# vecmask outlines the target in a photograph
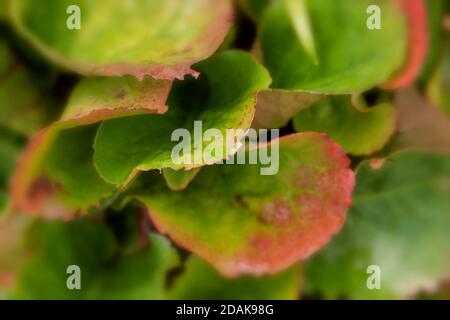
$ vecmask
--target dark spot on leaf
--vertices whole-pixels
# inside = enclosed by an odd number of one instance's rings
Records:
[[[49,180],[45,177],[40,177],[32,184],[28,192],[28,198],[30,203],[35,204],[41,203],[44,199],[51,197],[54,193],[55,192],[55,188]]]
[[[115,97],[118,99],[123,99],[127,97],[128,96],[128,92],[124,91],[126,90],[121,90],[121,91],[117,93]]]
[[[237,204],[241,207],[244,208],[248,208],[248,205],[241,195],[236,195],[234,199]]]

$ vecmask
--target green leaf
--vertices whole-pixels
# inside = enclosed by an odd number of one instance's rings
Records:
[[[41,89],[38,85],[39,81],[25,67],[21,62],[17,60],[6,42],[0,36],[0,125],[7,127],[20,133],[25,135],[29,135],[37,131],[44,124],[45,118],[45,114],[43,108],[45,99],[43,99],[44,95]]]
[[[157,80],[147,77],[141,81],[129,76],[118,78],[87,78],[81,81],[75,88],[69,99],[67,106],[61,118],[49,127],[43,130],[30,141],[18,166],[13,181],[12,191],[16,206],[25,212],[47,216],[70,216],[76,211],[86,212],[89,207],[98,205],[101,200],[110,195],[115,189],[100,178],[93,164],[93,151],[92,147],[97,126],[93,125],[88,128],[75,128],[81,126],[86,126],[107,119],[136,114],[162,113],[167,110],[166,102],[171,86],[171,82],[163,80]]]
[[[26,243],[26,239],[25,235],[31,227],[33,220],[28,216],[17,214],[9,214],[0,216],[0,300],[5,299],[16,284],[18,270],[19,270],[30,253],[25,244]]]
[[[163,176],[169,188],[174,191],[182,191],[186,189],[189,184],[193,181],[198,174],[202,168],[195,168],[197,169],[185,170],[181,170],[177,171],[170,169],[163,169]]]
[[[240,129],[247,131],[251,125],[255,112],[256,94],[267,87],[271,81],[265,69],[258,65],[248,54],[237,51],[228,51],[217,55],[206,61],[201,63],[196,67],[205,76],[198,80],[189,80],[175,83],[169,99],[169,110],[164,116],[138,116],[106,121],[101,126],[95,142],[95,161],[96,167],[103,178],[108,182],[119,185],[124,184],[140,170],[144,171],[169,168],[177,170],[194,168],[217,162],[236,151],[224,148],[222,155],[211,155],[202,161],[192,161],[191,165],[174,163],[171,156],[173,148],[179,143],[171,141],[172,134],[175,130],[184,128],[188,130],[193,138],[191,151],[185,155],[191,159],[199,159],[203,151],[211,142],[203,141],[203,148],[196,148],[198,137],[193,130],[195,121],[202,121],[203,132],[211,128],[217,129],[225,136],[226,129]]]
[[[446,37],[448,38],[445,45],[445,49],[442,58],[439,63],[436,70],[433,75],[429,84],[428,91],[428,95],[433,103],[440,107],[447,112],[448,115],[450,115],[450,56],[450,37]]]
[[[331,138],[337,142],[348,152],[355,155],[366,155],[371,154],[383,148],[395,132],[397,119],[394,107],[388,103],[383,103],[371,108],[364,107],[359,110],[351,104],[351,97],[347,96],[337,96],[333,97],[325,98],[322,101],[311,107],[301,111],[295,116],[294,121],[295,130],[299,132],[307,132],[311,131],[327,133]]]
[[[351,202],[351,194],[353,187],[353,173],[348,168],[350,162],[341,152],[340,147],[327,139],[324,135],[311,133],[293,135],[274,141],[269,145],[261,146],[258,153],[271,152],[275,153],[279,145],[279,173],[274,175],[261,175],[261,168],[269,166],[257,165],[220,165],[204,167],[197,177],[184,192],[171,192],[162,182],[152,181],[136,193],[136,197],[148,207],[150,216],[160,232],[170,236],[177,244],[190,250],[210,263],[224,276],[235,276],[243,274],[259,275],[278,272],[305,258],[325,245],[335,233],[339,232],[345,218],[346,210]]]
[[[166,272],[177,264],[178,260],[176,253],[167,240],[159,236],[153,235],[147,248],[137,253],[130,255],[123,255],[117,252],[117,244],[111,231],[101,224],[86,220],[80,220],[69,223],[59,222],[42,222],[36,227],[31,237],[35,240],[36,252],[26,263],[20,273],[18,285],[12,296],[15,299],[102,299],[160,299],[164,297],[164,280]],[[81,290],[68,290],[66,282],[70,275],[66,271],[70,265],[79,265],[81,272]]]
[[[449,276],[450,264],[448,257],[450,250],[450,235],[448,231],[450,227],[450,159],[448,155],[434,155],[417,152],[403,152],[392,157],[378,170],[372,169],[368,163],[364,163],[359,169],[354,197],[354,205],[348,215],[348,220],[344,229],[333,241],[330,245],[305,264],[305,279],[307,291],[322,292],[327,298],[345,297],[355,299],[379,298],[386,299],[407,297],[422,289],[431,289],[443,279]],[[370,265],[378,265],[381,270],[381,290],[369,290],[366,285],[366,281],[370,275],[366,271]]]
[[[314,64],[319,64],[316,48],[315,41],[311,27],[310,19],[308,9],[306,4],[306,0],[284,0],[289,14],[299,41]]]
[[[252,18],[257,21],[260,21],[264,14],[267,8],[271,1],[272,0],[239,0],[239,2],[238,2],[246,13]]]
[[[157,80],[147,77],[141,81],[131,76],[125,76],[123,77],[109,77],[111,78],[99,77],[85,78],[77,85],[72,93],[64,112],[58,124],[59,127],[70,127],[88,124],[98,122],[102,120],[138,114],[163,113],[167,111],[166,101],[171,87],[171,81]]]
[[[307,42],[314,42],[317,59],[311,59],[311,45],[305,46],[299,39],[292,19],[299,19],[299,15],[291,16],[295,13],[289,11],[285,1],[275,1],[266,14],[261,27],[260,40],[264,61],[273,78],[272,88],[321,93],[347,93],[363,91],[383,83],[388,80],[393,73],[402,67],[406,54],[407,41],[405,19],[394,5],[394,1],[382,0],[343,1],[325,0],[318,1],[312,0],[300,0],[306,2],[306,8],[310,20],[310,33],[302,26],[302,30],[313,35],[312,39]],[[366,12],[369,5],[379,5],[382,13],[382,30],[369,30],[366,25],[366,21],[369,17]]]
[[[429,48],[427,57],[422,67],[421,75],[417,81],[423,86],[428,82],[434,71],[439,61],[440,54],[442,50],[442,41],[441,41],[443,34],[442,22],[444,17],[445,1],[443,0],[425,0],[425,4],[427,8],[428,36],[428,48]]]
[[[156,0],[134,0],[128,1],[112,0],[79,0],[75,2],[70,0],[49,0],[37,5],[31,0],[10,1],[12,22],[19,33],[50,60],[68,69],[87,75],[98,75],[119,76],[128,73],[142,79],[146,74],[159,79],[169,79],[182,78],[187,74],[197,75],[190,67],[192,64],[207,58],[218,48],[228,31],[232,15],[232,9],[230,0],[193,0],[189,1],[177,0],[164,1]],[[75,21],[75,11],[69,11],[71,5],[77,5],[80,12],[80,29],[69,29],[68,25]]]
[[[0,21],[4,20],[6,18],[7,14],[7,0],[0,0]]]
[[[0,75],[3,76],[6,74],[15,62],[14,60],[15,60],[12,52],[8,45],[4,39],[3,38],[0,42]]]
[[[15,163],[21,149],[23,145],[22,139],[4,128],[0,127],[0,193],[0,217],[4,212],[8,205],[9,201],[9,196],[7,190],[10,177],[14,169]]]
[[[58,183],[58,188],[61,188],[61,195],[63,202],[72,208],[85,208],[98,202],[98,199],[105,197],[113,192],[113,187],[101,180],[94,168],[92,161],[93,151],[91,146],[96,132],[97,126],[90,126],[77,129],[63,131],[55,140],[43,159],[43,170],[51,181]]]
[[[120,254],[129,255],[138,252],[147,246],[149,242],[150,225],[147,210],[141,205],[138,206],[133,203],[133,204],[125,206],[117,205],[113,205],[106,210],[105,216],[105,220],[114,233],[118,243]]]
[[[92,162],[93,154],[92,144],[98,127],[94,125],[60,131],[56,130],[44,130],[33,139],[24,153],[12,179],[12,195],[15,207],[25,212],[46,217],[69,217],[78,211],[85,213],[91,207],[99,205],[100,201],[113,193],[115,188],[102,180],[96,171]]]
[[[287,270],[276,275],[260,277],[247,276],[235,279],[225,279],[205,262],[196,257],[190,257],[186,264],[184,273],[177,279],[174,286],[169,293],[169,299],[178,300],[283,300],[294,300],[298,298],[300,285],[300,266],[295,266]]]
[[[427,8],[425,4],[425,0],[398,0],[393,3],[400,8],[406,18],[408,26],[408,53],[404,63],[402,69],[395,73],[392,78],[383,86],[388,89],[396,89],[405,88],[411,86],[419,75],[422,67],[426,59],[428,51],[429,39],[427,21]]]

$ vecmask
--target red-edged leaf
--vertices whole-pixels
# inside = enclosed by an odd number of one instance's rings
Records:
[[[426,5],[423,0],[395,0],[403,10],[407,19],[409,27],[409,51],[406,63],[402,70],[391,79],[385,86],[387,89],[397,89],[406,87],[415,81],[420,72],[428,51],[428,34]]]
[[[171,81],[160,81],[149,78],[139,81],[132,76],[118,78],[88,78],[84,80],[76,87],[60,120],[48,128],[44,129],[32,138],[20,159],[12,179],[11,190],[14,206],[22,211],[36,215],[42,215],[48,217],[71,217],[76,210],[86,211],[88,207],[96,204],[98,199],[104,198],[112,192],[113,188],[104,182],[97,174],[92,161],[93,152],[92,145],[96,131],[94,127],[64,130],[70,128],[92,124],[99,121],[129,115],[148,113],[164,113],[167,109],[166,102],[171,86]],[[59,194],[63,194],[63,199],[59,198]]]
[[[261,176],[261,165],[218,165],[204,168],[184,192],[171,192],[161,180],[152,181],[136,197],[148,207],[150,216],[157,227],[161,232],[169,235],[175,242],[199,255],[219,270],[223,275],[232,277],[244,274],[253,274],[258,275],[278,272],[290,266],[297,261],[305,259],[328,243],[333,235],[340,231],[345,219],[345,213],[351,202],[351,195],[354,184],[354,174],[349,168],[350,161],[342,152],[341,148],[322,134],[308,133],[288,136],[264,146],[259,149],[267,152],[269,147],[279,144],[280,150],[280,165],[278,174],[270,176]]]
[[[84,0],[51,0],[41,1],[38,7],[33,0],[10,0],[10,19],[17,32],[30,43],[44,56],[53,62],[67,69],[85,75],[120,76],[130,74],[142,80],[147,74],[157,79],[182,79],[187,73],[197,77],[197,72],[191,69],[192,65],[211,56],[221,44],[228,31],[232,18],[232,4],[230,0],[127,0],[98,0],[94,1]],[[75,29],[69,28],[70,22],[79,22]]]
[[[168,109],[166,102],[172,85],[172,81],[162,80],[158,80],[148,77],[141,81],[129,76],[107,78],[99,77],[87,78],[81,81],[78,86],[74,89],[64,113],[56,126],[63,128],[92,124],[104,120],[125,116],[141,114],[160,114],[165,113]]]

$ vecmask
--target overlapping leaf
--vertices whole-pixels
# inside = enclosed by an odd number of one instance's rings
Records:
[[[404,298],[412,295],[419,290],[435,288],[441,280],[449,276],[450,268],[450,235],[448,231],[450,227],[450,158],[446,155],[434,155],[417,152],[407,152],[392,156],[379,170],[374,170],[366,163],[359,169],[354,199],[354,206],[349,213],[349,218],[343,231],[333,241],[330,245],[305,264],[305,277],[308,290],[321,292],[330,298],[342,297],[363,299],[370,298]],[[367,268],[373,265],[380,267],[381,290],[370,290],[366,284],[369,277]]]
[[[15,206],[26,212],[47,216],[69,216],[76,211],[86,212],[89,207],[98,205],[100,200],[111,194],[114,188],[103,181],[96,172],[93,163],[93,151],[92,147],[97,128],[93,123],[106,119],[132,114],[153,113],[162,113],[167,110],[166,101],[171,85],[169,81],[162,80],[158,81],[147,77],[142,82],[130,77],[120,78],[88,78],[84,80],[76,87],[60,120],[48,128],[44,129],[32,139],[24,153],[16,170],[12,183],[12,194]],[[73,128],[79,126],[90,125],[87,127]]]
[[[381,93],[384,102],[371,108],[353,106],[349,96],[324,95],[359,93],[375,86],[394,89],[412,84],[421,69],[420,83],[436,105],[448,110],[448,47],[441,57],[443,0],[239,0],[239,21],[224,42],[232,17],[232,0],[77,0],[49,0],[39,4],[29,0],[7,0],[0,0],[0,19],[51,62],[70,71],[95,77],[82,79],[76,87],[60,120],[48,126],[41,93],[45,79],[35,78],[18,57],[23,55],[40,64],[11,33],[6,35],[16,44],[14,52],[0,39],[0,213],[9,212],[0,216],[0,298],[48,299],[296,299],[299,294],[299,267],[295,264],[317,254],[305,263],[306,293],[333,298],[410,298],[423,291],[434,291],[450,273],[450,202],[449,119],[414,89]],[[222,152],[205,155],[204,150],[220,140],[228,129],[285,128],[296,112],[295,130],[326,132],[336,143],[319,133],[294,134],[243,152],[248,162],[255,151],[261,164],[223,165],[217,163],[237,152],[238,144],[223,146]],[[332,237],[340,232],[352,200],[354,177],[343,149],[356,156],[376,155],[360,166],[355,201],[344,229],[326,248]],[[192,163],[175,163],[173,134],[178,129],[192,136],[186,156]],[[166,234],[176,243],[194,254],[181,266],[177,254],[165,238],[150,234],[148,215],[159,232]],[[92,213],[70,223],[41,221],[30,228],[33,217],[11,214],[11,208],[46,217],[71,217]],[[15,171],[11,186],[13,207],[5,190],[24,138],[46,125],[30,142]],[[67,269],[71,265],[81,266],[82,290],[67,290]],[[381,7],[381,29],[370,30],[366,25],[371,4]],[[368,290],[369,266],[381,269],[381,290]],[[253,52],[269,72],[243,52],[225,51],[228,47],[249,47],[256,36]],[[80,7],[80,29],[70,30],[67,24],[73,14]],[[261,170],[273,165],[278,174],[264,177]],[[201,134],[212,128],[218,135],[208,140]],[[436,154],[404,151],[413,148],[440,152]],[[151,170],[135,180],[136,173]],[[270,153],[270,162],[261,160]],[[428,61],[422,66],[429,47]],[[61,94],[57,85],[54,98]],[[193,124],[202,121],[201,130]]]
[[[174,191],[182,191],[187,188],[187,187],[195,178],[198,174],[202,168],[193,169],[184,171],[176,171],[172,169],[167,169],[163,170],[163,176],[169,188]]]
[[[317,104],[298,113],[294,119],[294,127],[299,132],[303,132],[314,131],[327,133],[330,137],[341,145],[347,152],[357,155],[367,155],[379,150],[385,145],[395,132],[396,126],[396,113],[394,107],[388,103],[380,104],[371,108],[362,107],[360,111],[352,105],[351,98],[346,96],[337,96],[335,97],[325,98]]]
[[[245,132],[250,128],[255,112],[256,94],[270,85],[270,78],[265,69],[258,65],[248,54],[237,51],[227,51],[219,54],[204,62],[200,63],[195,67],[205,76],[198,80],[189,80],[175,83],[168,102],[170,110],[163,116],[138,116],[106,121],[101,126],[95,142],[95,165],[102,177],[108,182],[120,185],[126,182],[139,170],[143,171],[168,168],[179,170],[199,167],[217,162],[236,151],[236,149],[224,147],[222,154],[210,154],[203,158],[203,151],[212,141],[202,141],[204,132],[212,128],[218,130],[224,137],[227,129],[240,129]],[[172,151],[179,143],[172,140],[172,135],[176,129],[187,129],[192,138],[191,142],[192,146],[191,150],[183,156],[190,160],[191,164],[186,161],[175,162],[172,157]],[[195,132],[194,121],[201,121],[201,132]],[[201,148],[195,147],[200,142]]]
[[[279,274],[271,276],[257,277],[247,276],[235,279],[225,279],[205,262],[195,257],[191,257],[186,263],[184,272],[176,281],[173,288],[169,292],[169,298],[177,300],[246,300],[296,300],[299,294],[300,280],[300,266],[295,266]]]
[[[69,100],[64,113],[56,126],[64,128],[94,123],[103,120],[132,115],[141,114],[163,114],[168,110],[166,102],[172,83],[166,80],[157,80],[147,77],[140,81],[130,76],[121,77],[99,78],[96,77],[83,79],[74,90]]]
[[[114,192],[114,188],[103,181],[96,172],[92,162],[93,153],[92,146],[97,126],[88,126],[61,132],[51,130],[43,132],[36,136],[22,156],[12,179],[11,191],[14,207],[31,214],[44,216],[48,218],[67,218],[77,212],[84,213],[91,207],[99,205],[101,199],[105,198]]]
[[[351,203],[351,194],[353,187],[353,173],[348,169],[349,161],[341,152],[340,147],[320,134],[300,134],[282,138],[279,142],[279,171],[276,175],[262,176],[260,170],[264,165],[229,165],[205,167],[183,193],[169,191],[165,185],[154,181],[141,191],[136,197],[149,207],[150,217],[161,232],[169,235],[175,242],[201,256],[226,276],[235,276],[243,274],[261,274],[278,272],[298,261],[306,258],[326,244],[334,234],[338,232],[344,222],[346,210]],[[259,153],[269,152],[269,146],[262,146]],[[276,149],[277,141],[270,144]]]
[[[34,77],[14,55],[9,46],[1,36],[0,39],[0,125],[7,127],[20,133],[25,135],[29,135],[35,132],[45,124],[45,115],[43,106],[45,101],[43,91],[39,84],[43,82]]]
[[[169,79],[182,78],[187,74],[198,74],[190,68],[192,64],[207,58],[219,47],[228,30],[232,15],[231,0],[193,0],[189,1],[179,0],[133,0],[129,1],[111,0],[88,1],[48,0],[36,6],[35,1],[27,0],[10,1],[12,21],[18,32],[50,60],[68,69],[87,75],[102,75],[115,76],[131,74],[141,78],[147,75],[160,79]],[[68,28],[76,21],[79,12],[79,29]]]
[[[26,263],[20,274],[18,284],[11,297],[16,299],[162,299],[164,295],[164,281],[166,272],[177,265],[178,259],[176,253],[166,239],[155,235],[150,237],[149,246],[141,251],[131,255],[125,255],[118,253],[117,243],[111,231],[102,224],[86,220],[82,220],[69,223],[57,222],[43,222],[36,226],[34,232],[30,235],[34,241],[35,253]],[[68,290],[67,283],[69,276],[67,269],[71,265],[79,266],[81,273],[81,290]]]
[[[273,77],[273,88],[324,93],[342,93],[359,92],[384,83],[397,71],[402,68],[405,60],[407,47],[407,30],[406,23],[394,1],[382,0],[344,1],[324,0],[320,1],[308,0],[295,0],[304,3],[306,12],[299,10],[309,17],[310,24],[301,28],[303,32],[299,33],[286,4],[291,1],[276,1],[267,11],[261,27],[260,40],[264,62]],[[379,5],[382,13],[382,29],[369,30],[366,25],[368,17],[366,12],[369,5]],[[305,28],[310,29],[311,37],[305,35]],[[317,57],[311,55],[312,46]]]
[[[7,207],[9,202],[9,196],[7,192],[8,184],[11,175],[14,169],[15,164],[17,158],[24,143],[23,139],[8,130],[4,128],[0,127],[0,194],[0,215],[2,215]]]

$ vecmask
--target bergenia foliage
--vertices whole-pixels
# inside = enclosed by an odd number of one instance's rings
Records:
[[[441,296],[450,268],[450,162],[450,135],[448,3],[443,0],[47,0],[3,0],[0,9],[0,298],[20,299],[297,299],[301,297],[373,299],[421,298],[428,295]],[[82,289],[76,290],[77,280],[68,276],[81,269]]]
[[[26,39],[49,59],[65,68],[88,75],[115,75],[132,74],[140,78],[148,74],[159,79],[169,79],[182,78],[187,74],[198,74],[190,68],[192,64],[208,57],[216,50],[225,36],[230,25],[232,17],[231,0],[195,0],[187,1],[171,0],[163,1],[155,0],[133,1],[109,0],[91,1],[87,0],[77,1],[78,8],[85,18],[83,22],[83,32],[67,33],[67,26],[70,22],[64,13],[73,5],[73,1],[47,0],[44,5],[35,7],[33,0],[10,1],[11,20],[20,35]],[[119,23],[132,20],[132,23]],[[114,28],[114,34],[110,33]]]
[[[351,205],[351,194],[354,182],[348,159],[343,155],[340,147],[319,134],[298,134],[285,137],[271,143],[279,145],[281,166],[278,174],[273,176],[261,176],[259,166],[252,165],[232,166],[215,166],[204,168],[184,193],[170,192],[164,184],[144,183],[144,190],[135,196],[147,206],[151,217],[159,231],[166,233],[178,243],[196,253],[218,268],[224,275],[235,276],[246,273],[257,274],[273,273],[284,269],[296,261],[303,260],[326,244],[334,234],[340,230],[344,221],[346,209]],[[208,228],[211,224],[216,227]]]

